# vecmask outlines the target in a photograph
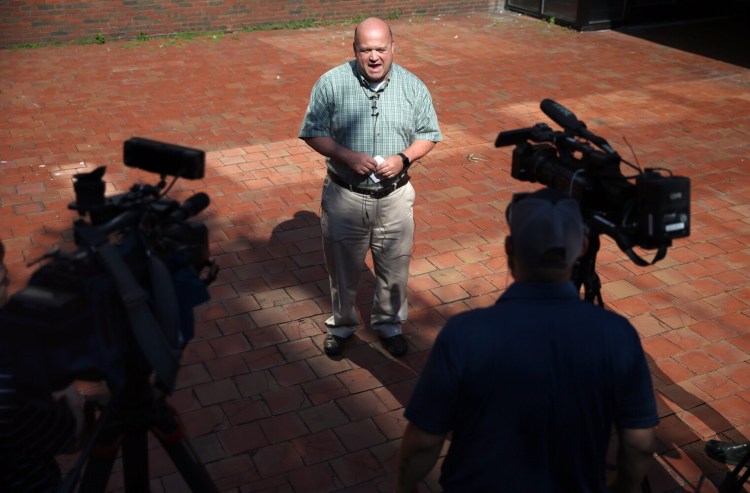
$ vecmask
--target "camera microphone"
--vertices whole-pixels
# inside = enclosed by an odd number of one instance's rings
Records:
[[[574,113],[558,103],[550,99],[544,99],[540,104],[540,109],[551,119],[560,126],[578,136],[583,137],[607,152],[612,155],[616,155],[616,151],[610,146],[606,140],[588,131],[585,123],[577,119]]]
[[[544,99],[540,105],[540,109],[553,121],[565,129],[573,131],[577,133],[586,128],[585,124],[579,120],[577,118],[574,113],[558,103],[550,99]]]
[[[186,200],[175,210],[169,215],[169,219],[176,222],[182,221],[199,213],[209,206],[210,200],[209,196],[203,192],[199,192]]]
[[[180,222],[199,213],[209,206],[210,200],[209,196],[203,192],[199,192],[186,200],[176,209],[170,213],[168,217],[171,222]],[[130,209],[116,216],[107,222],[101,225],[97,228],[101,233],[108,234],[123,229],[140,218],[140,212],[134,209]]]

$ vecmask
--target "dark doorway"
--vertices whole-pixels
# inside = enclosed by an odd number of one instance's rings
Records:
[[[644,20],[627,24],[615,30],[619,32],[678,49],[747,68],[750,68],[750,17],[745,13],[736,13],[719,17],[677,19],[660,22],[652,19],[648,21]]]

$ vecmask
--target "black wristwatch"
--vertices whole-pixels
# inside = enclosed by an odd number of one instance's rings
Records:
[[[397,155],[401,157],[403,164],[405,170],[410,164],[410,161],[408,157],[403,153],[398,153]]]

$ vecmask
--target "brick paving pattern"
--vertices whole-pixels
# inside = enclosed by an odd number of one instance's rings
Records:
[[[608,307],[629,317],[641,334],[657,390],[660,414],[658,455],[649,476],[653,491],[715,491],[727,468],[704,455],[703,441],[716,437],[745,441],[750,435],[750,317],[750,72],[745,68],[612,31],[580,33],[510,14],[478,16],[402,19],[392,22],[397,39],[397,61],[419,75],[432,91],[446,140],[413,169],[417,229],[410,282],[410,319],[404,328],[410,344],[409,355],[396,361],[384,352],[371,328],[361,328],[341,359],[326,358],[320,345],[330,304],[320,242],[319,201],[324,169],[321,158],[296,137],[312,84],[323,71],[351,57],[351,26],[235,34],[189,41],[166,40],[0,51],[0,221],[15,291],[33,270],[25,265],[55,245],[72,250],[72,176],[107,164],[108,195],[127,190],[135,180],[155,184],[157,176],[122,166],[122,141],[136,135],[207,150],[206,177],[197,181],[179,180],[170,196],[182,200],[201,190],[211,195],[211,207],[200,216],[211,229],[211,254],[222,267],[210,301],[197,310],[196,335],[184,352],[177,390],[170,399],[184,421],[191,441],[221,492],[393,491],[395,458],[405,423],[401,413],[433,341],[447,317],[470,308],[490,305],[511,280],[503,255],[503,211],[513,192],[535,188],[510,177],[510,148],[493,148],[497,132],[550,121],[539,110],[539,101],[550,97],[565,105],[629,159],[650,167],[665,167],[692,180],[692,235],[675,243],[664,260],[648,268],[637,267],[606,237],[596,263]],[[152,491],[185,491],[185,484],[163,450],[151,440]],[[123,488],[122,469],[118,462],[109,483],[112,492]],[[368,313],[372,276],[363,287],[361,311]],[[436,470],[420,491],[438,491]]]

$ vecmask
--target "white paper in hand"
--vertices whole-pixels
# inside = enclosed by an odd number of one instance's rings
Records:
[[[372,173],[371,173],[370,177],[374,182],[378,183],[380,180],[378,176],[377,176],[375,172],[374,172]],[[384,159],[383,157],[378,155],[374,157],[379,166],[383,161],[384,163]]]

